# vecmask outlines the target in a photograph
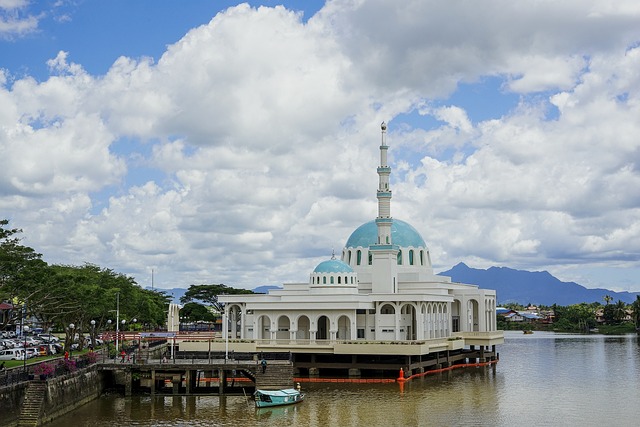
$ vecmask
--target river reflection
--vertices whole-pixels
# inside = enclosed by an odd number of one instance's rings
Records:
[[[116,395],[105,396],[54,422],[52,426],[87,426],[96,427],[122,425],[157,426],[332,426],[388,426],[521,425],[610,425],[614,419],[617,426],[637,425],[640,397],[640,349],[636,335],[614,337],[567,335],[537,332],[531,335],[506,332],[506,343],[499,348],[501,361],[493,368],[460,369],[409,381],[402,387],[398,384],[302,384],[308,399],[294,406],[255,410],[252,402],[242,397],[162,397],[139,396],[123,398]]]

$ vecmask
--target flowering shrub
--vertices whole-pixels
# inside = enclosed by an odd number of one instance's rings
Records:
[[[55,372],[55,368],[52,364],[48,363],[44,362],[46,363],[41,363],[35,366],[34,369],[34,374],[37,375],[50,376]]]
[[[91,351],[86,354],[80,357],[84,360],[89,364],[91,364],[96,363],[97,359],[97,353]]]
[[[62,370],[68,372],[75,372],[77,368],[76,363],[76,361],[72,359],[60,359],[58,363],[58,367]]]

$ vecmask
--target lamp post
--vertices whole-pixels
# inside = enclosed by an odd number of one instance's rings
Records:
[[[119,345],[118,347],[119,341],[119,293],[116,294],[117,298],[116,318],[116,354],[118,353]]]
[[[74,340],[75,338],[74,334],[74,330],[75,326],[74,323],[70,323],[69,326],[69,333],[71,338],[70,340],[70,344],[69,349],[70,357],[72,357],[72,353]]]
[[[24,325],[22,329],[23,336],[24,340],[24,348],[23,367],[23,371],[26,372],[27,348],[27,340],[26,342],[27,335],[26,335],[30,328],[26,325]]]
[[[96,322],[93,318],[90,322],[92,328],[91,335],[91,350],[93,350],[95,346],[95,328]]]

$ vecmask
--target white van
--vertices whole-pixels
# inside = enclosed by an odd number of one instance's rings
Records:
[[[12,348],[14,349],[7,349],[0,351],[0,360],[23,360],[23,350]]]

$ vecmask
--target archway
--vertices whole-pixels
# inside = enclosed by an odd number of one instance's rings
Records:
[[[289,340],[290,336],[290,321],[289,316],[283,315],[278,318],[276,336],[276,340]]]
[[[351,321],[348,316],[344,315],[338,318],[338,329],[336,338],[343,340],[348,340],[352,339],[351,332]]]
[[[452,329],[452,332],[461,332],[460,315],[461,308],[460,301],[456,299],[457,300],[454,300],[451,306]]]
[[[473,299],[468,300],[468,307],[469,331],[479,331],[479,324],[478,320],[479,312],[479,306],[478,301]]]
[[[330,323],[329,319],[327,316],[323,315],[318,318],[318,322],[316,338],[318,340],[325,340],[329,339]]]
[[[262,339],[266,340],[271,339],[270,333],[271,323],[270,317],[266,315],[262,315],[257,318],[256,323],[256,329],[255,333],[256,339]]]
[[[416,312],[414,304],[407,303],[401,307],[401,325],[400,323],[401,334],[400,339],[407,340],[413,340],[417,339],[416,334]]]
[[[297,328],[296,339],[302,340],[306,340],[310,339],[310,319],[305,315],[303,315],[298,318],[297,323]]]

